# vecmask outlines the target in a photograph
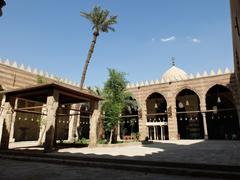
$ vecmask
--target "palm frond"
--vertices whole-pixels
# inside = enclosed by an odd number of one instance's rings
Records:
[[[97,33],[102,32],[108,32],[109,30],[114,31],[116,30],[110,25],[113,25],[117,23],[117,16],[109,16],[110,12],[107,10],[102,10],[100,6],[95,6],[91,12],[89,13],[81,12],[80,15],[84,17],[90,21],[93,25],[92,30],[96,31]]]

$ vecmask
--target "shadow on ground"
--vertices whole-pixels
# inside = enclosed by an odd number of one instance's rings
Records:
[[[51,155],[62,156],[84,158],[104,158],[111,159],[134,160],[142,161],[163,162],[188,163],[192,164],[221,165],[236,166],[240,166],[240,155],[239,151],[240,147],[240,141],[215,141],[207,140],[209,141],[199,140],[181,140],[179,141],[166,141],[149,143],[135,144],[131,144],[118,146],[118,145],[109,146],[92,148],[84,147],[80,145],[72,145],[58,146],[57,150],[51,153],[46,153]],[[12,153],[16,152],[33,153],[43,153],[43,148],[36,146],[29,146],[25,148],[18,147],[11,149]]]

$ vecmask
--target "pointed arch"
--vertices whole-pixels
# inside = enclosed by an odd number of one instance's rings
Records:
[[[177,94],[176,99],[177,122],[178,126],[178,132],[181,139],[202,139],[204,135],[203,123],[203,119],[202,115],[200,111],[200,101],[199,97],[196,92],[190,89],[183,89]]]
[[[147,114],[147,123],[149,134],[149,138],[153,140],[164,140],[168,139],[168,121],[167,106],[167,102],[165,98],[161,93],[158,92],[154,92],[148,96],[146,100]]]
[[[234,99],[232,91],[227,87],[220,84],[216,84],[209,88],[206,94],[206,104],[207,114],[206,112],[207,126],[209,139],[234,139],[239,138],[239,116],[238,118],[236,107],[234,103]]]

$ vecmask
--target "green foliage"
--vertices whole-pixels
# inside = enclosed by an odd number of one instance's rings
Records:
[[[80,139],[74,143],[78,144],[88,144],[89,142],[89,140],[85,138],[82,138]]]
[[[112,25],[117,23],[117,16],[110,16],[109,13],[111,13],[107,10],[102,10],[100,6],[95,6],[91,12],[89,13],[82,12],[79,14],[89,20],[92,24],[93,25],[92,29],[98,34],[100,32],[108,32],[109,30],[114,31],[116,30],[112,27]]]
[[[97,144],[107,144],[107,143],[106,139],[99,139],[97,142]]]
[[[105,83],[103,91],[104,98],[104,102],[103,103],[102,108],[105,113],[105,119],[104,121],[105,131],[109,131],[109,132],[117,125],[119,120],[120,120],[120,115],[125,105],[126,88],[127,82],[126,78],[125,77],[126,74],[118,71],[114,69],[109,69],[109,76],[108,80]]]
[[[47,79],[44,77],[40,75],[37,75],[37,82],[38,84],[42,84],[47,83]]]

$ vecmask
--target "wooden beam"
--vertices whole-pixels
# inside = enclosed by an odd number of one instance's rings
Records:
[[[44,104],[44,103],[37,101],[27,99],[18,97],[18,99],[23,101],[35,103],[40,103]]]
[[[39,109],[45,107],[43,106],[36,106],[32,107],[27,107],[21,108],[17,108],[17,110],[24,110],[35,109]],[[15,108],[15,110],[16,110],[16,109]]]
[[[67,92],[61,91],[59,91],[61,97],[61,95],[63,95],[67,96],[71,98],[75,98],[80,101],[88,101],[88,102],[92,100],[89,98],[84,97],[79,95],[73,94]]]
[[[44,116],[48,115],[40,112],[23,110],[15,109],[14,109],[14,111],[19,112],[28,113],[33,114],[46,115]]]
[[[146,116],[152,116],[163,115],[167,115],[169,113],[165,112],[167,113],[154,113],[146,114]]]

